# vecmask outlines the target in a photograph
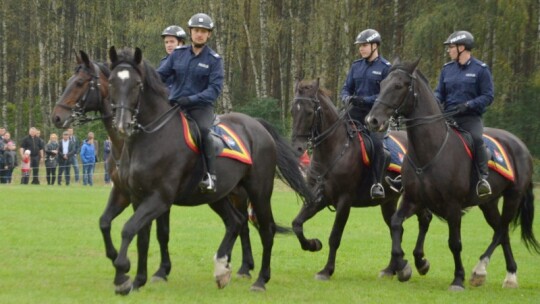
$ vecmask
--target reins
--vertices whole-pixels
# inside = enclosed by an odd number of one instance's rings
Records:
[[[406,157],[417,175],[421,174],[434,164],[441,154],[449,139],[450,129],[448,122],[446,121],[448,117],[455,115],[455,112],[437,114],[429,115],[424,117],[410,118],[404,118],[401,110],[409,99],[413,98],[413,108],[417,106],[418,102],[418,95],[415,91],[414,86],[415,81],[417,80],[415,76],[407,71],[402,69],[395,69],[398,71],[406,73],[411,79],[411,83],[409,87],[409,91],[397,108],[380,100],[376,100],[385,106],[394,110],[394,117],[402,116],[398,121],[400,123],[409,123],[409,125],[401,128],[398,124],[398,129],[404,130],[405,129],[433,123],[442,119],[446,120],[445,121],[446,132],[445,137],[435,156],[423,166],[417,166],[411,157],[410,153],[406,153]]]

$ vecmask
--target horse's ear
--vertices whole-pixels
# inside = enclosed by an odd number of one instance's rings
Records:
[[[393,66],[398,65],[401,63],[401,60],[399,56],[395,56],[392,61],[392,64]]]
[[[75,52],[76,59],[76,63],[79,65],[83,63],[83,62],[80,56]]]
[[[137,65],[139,65],[142,61],[142,52],[140,48],[136,47],[135,51],[135,55],[134,59]]]
[[[109,50],[109,57],[111,61],[111,63],[116,63],[114,62],[118,61],[118,56],[116,50],[114,46],[110,46],[112,47]]]
[[[89,56],[83,51],[81,50],[79,51],[81,56],[82,62],[84,62],[85,65],[89,68],[90,68],[90,61]]]
[[[421,57],[418,58],[413,62],[407,65],[407,70],[412,74],[416,69],[420,61]]]
[[[295,93],[298,92],[298,89],[300,85],[301,81],[301,79],[297,77],[296,79],[295,77],[294,90]]]
[[[315,91],[318,91],[320,86],[320,79],[318,76],[317,78],[314,82],[314,87]]]

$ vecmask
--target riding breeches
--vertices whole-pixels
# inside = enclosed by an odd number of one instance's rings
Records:
[[[470,133],[473,140],[474,150],[474,158],[477,165],[480,174],[483,178],[487,177],[488,173],[488,156],[484,142],[482,138],[483,132],[483,124],[481,116],[475,116],[468,115],[466,116],[458,116],[454,117],[454,119],[460,128]]]
[[[201,133],[201,139],[202,147],[201,151],[204,153],[206,160],[206,164],[208,168],[209,173],[215,174],[215,168],[214,164],[215,160],[215,151],[212,138],[211,139],[210,129],[212,125],[214,118],[214,108],[211,106],[205,106],[201,107],[197,106],[192,108],[188,110],[188,113],[193,119],[197,124]]]

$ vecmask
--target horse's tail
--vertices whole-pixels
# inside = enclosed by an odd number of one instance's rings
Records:
[[[521,237],[527,249],[532,252],[533,251],[540,254],[540,245],[536,239],[534,235],[533,229],[534,213],[534,199],[533,186],[532,181],[527,189],[519,207],[518,213],[514,219],[514,224],[516,224],[519,217],[521,229]]]
[[[300,156],[295,153],[295,151],[286,139],[278,133],[276,129],[268,122],[261,118],[255,118],[270,134],[276,143],[277,149],[277,165],[280,174],[279,178],[284,182],[298,194],[301,196],[305,203],[314,201],[314,197],[312,192],[305,180],[300,168]]]

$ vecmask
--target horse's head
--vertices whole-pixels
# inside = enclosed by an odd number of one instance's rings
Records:
[[[415,78],[414,73],[419,62],[419,59],[411,63],[401,63],[399,59],[394,62],[389,74],[381,83],[381,87],[379,95],[373,107],[366,117],[366,122],[371,130],[382,131],[389,126],[389,119],[393,116],[397,116],[401,115],[406,116],[410,113],[414,104],[414,82]]]
[[[114,123],[118,133],[122,136],[128,137],[134,133],[134,128],[137,123],[136,118],[139,111],[141,97],[144,85],[144,78],[142,62],[142,51],[136,47],[134,55],[131,50],[125,49],[118,54],[114,46],[109,49],[109,54],[111,62],[111,73],[109,79],[110,100],[114,111]]]
[[[300,154],[304,152],[307,148],[308,143],[312,136],[314,135],[317,115],[320,105],[320,101],[318,97],[319,83],[319,79],[318,79],[310,83],[298,80],[295,84],[294,99],[291,110],[292,120],[293,118],[292,139],[292,144],[294,149]]]
[[[81,50],[76,56],[76,60],[77,66],[73,75],[68,79],[66,87],[55,106],[51,114],[51,119],[55,126],[59,128],[65,128],[71,125],[84,122],[85,113],[94,111],[103,113],[105,104],[104,100],[108,97],[108,68],[102,65],[100,66],[90,60],[88,55]]]

